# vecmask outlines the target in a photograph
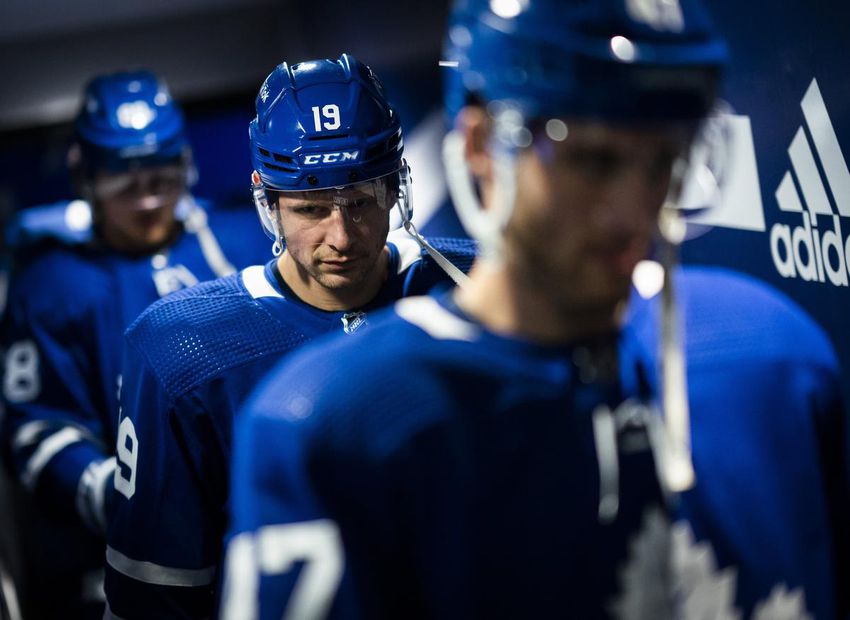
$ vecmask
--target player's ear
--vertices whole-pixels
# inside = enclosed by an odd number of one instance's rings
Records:
[[[492,161],[488,147],[490,139],[491,124],[489,117],[483,107],[478,105],[467,105],[460,112],[457,119],[457,128],[463,133],[465,140],[465,149],[464,154],[471,173],[479,183],[488,184],[492,179]]]

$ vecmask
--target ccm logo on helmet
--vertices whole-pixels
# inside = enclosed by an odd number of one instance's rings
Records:
[[[330,163],[335,163],[349,161],[357,161],[359,154],[359,150],[353,151],[332,152],[317,154],[309,154],[304,156],[303,161],[304,165],[312,165]]]

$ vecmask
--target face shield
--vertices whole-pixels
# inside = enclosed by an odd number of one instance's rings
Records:
[[[99,202],[123,202],[135,210],[150,210],[169,205],[174,204],[187,185],[187,167],[184,163],[150,167],[139,167],[120,172],[107,172],[101,171],[95,174],[91,186],[94,199]]]
[[[728,166],[728,136],[719,113],[699,124],[686,121],[674,122],[628,123],[562,118],[526,119],[516,107],[504,102],[491,102],[486,108],[491,128],[489,147],[493,170],[491,199],[486,211],[480,205],[480,191],[470,173],[465,154],[465,138],[459,131],[452,131],[445,137],[443,153],[448,184],[459,217],[469,233],[480,242],[483,253],[496,258],[500,257],[503,230],[512,213],[516,196],[516,161],[524,150],[533,149],[546,166],[570,168],[572,176],[580,175],[589,183],[603,184],[614,177],[630,172],[638,172],[662,191],[658,204],[663,206],[659,220],[664,237],[685,238],[686,221],[690,215],[701,213],[719,200],[724,172]],[[644,131],[647,136],[661,136],[652,150],[631,148],[613,150],[586,144],[589,126],[595,124],[600,127],[615,127]],[[699,226],[691,226],[692,234],[699,230]]]
[[[301,230],[322,226],[331,220],[336,211],[350,224],[367,226],[386,217],[393,207],[398,208],[403,220],[408,219],[411,208],[411,181],[407,164],[403,159],[398,170],[379,177],[345,186],[307,190],[285,191],[265,187],[256,171],[252,172],[252,191],[254,203],[266,234],[275,241],[274,251],[277,256],[282,250],[281,241],[283,237],[281,222],[285,220],[288,226]]]
[[[710,115],[701,122],[690,142],[689,148],[675,163],[669,192],[659,219],[660,232],[667,241],[676,245],[705,233],[711,228],[698,222],[698,218],[712,208],[719,207],[726,186],[730,181],[731,171],[734,167],[733,137],[729,120],[733,110],[724,102],[718,102]]]

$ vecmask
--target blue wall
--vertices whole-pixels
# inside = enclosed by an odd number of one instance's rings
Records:
[[[844,369],[845,395],[850,403],[850,330],[847,325],[850,296],[848,260],[850,233],[850,177],[845,159],[850,158],[850,82],[848,78],[847,43],[850,39],[850,4],[837,0],[809,2],[794,0],[770,4],[717,0],[710,4],[714,16],[731,43],[733,62],[726,84],[725,97],[733,106],[735,114],[748,117],[755,160],[754,170],[747,172],[755,191],[738,195],[738,214],[762,210],[764,230],[741,230],[741,222],[729,221],[685,245],[683,255],[687,262],[718,264],[744,270],[776,286],[801,304],[831,335]],[[796,228],[798,259],[788,255],[787,239],[793,240]],[[794,206],[795,195],[803,212],[782,210]],[[775,195],[785,179],[783,200]],[[806,173],[808,152],[815,165]],[[804,280],[809,269],[815,273],[815,280]],[[796,162],[788,152],[794,142]],[[734,156],[745,159],[752,155],[736,152]],[[811,222],[808,233],[804,225],[807,217]],[[822,256],[826,240],[827,257]],[[771,236],[776,244],[771,251]]]

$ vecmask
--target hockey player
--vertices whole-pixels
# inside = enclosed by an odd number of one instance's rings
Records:
[[[840,372],[830,340],[802,309],[765,283],[727,269],[687,266],[678,271],[675,280],[685,346],[695,484],[675,502],[674,538],[677,562],[673,590],[687,618],[696,613],[712,617],[767,618],[845,618],[850,611],[846,584],[850,578],[850,538],[842,525],[850,520],[850,492],[845,428],[846,410],[840,394]],[[636,295],[632,297],[627,323],[653,358],[650,370],[660,369],[661,294],[645,300]],[[449,88],[448,109],[456,113],[463,103],[457,88]],[[715,588],[716,596],[705,598],[706,583]],[[652,376],[650,383],[661,388],[660,377]]]
[[[254,193],[261,222],[273,240],[273,261],[168,297],[147,310],[128,330],[122,417],[119,426],[115,510],[108,536],[106,590],[110,612],[119,618],[206,618],[213,613],[229,496],[231,427],[236,410],[270,365],[324,332],[338,332],[353,338],[371,330],[372,311],[405,295],[420,294],[449,279],[437,263],[446,260],[422,239],[416,241],[404,231],[388,235],[390,211],[396,206],[409,225],[411,187],[400,122],[375,74],[354,58],[344,53],[340,58],[278,65],[263,83],[256,101],[257,115],[249,127]],[[474,255],[474,243],[468,240],[434,241],[468,269]]]
[[[850,519],[850,493],[845,425],[846,411],[840,392],[840,372],[830,340],[802,309],[765,283],[726,269],[687,266],[678,271],[675,280],[684,339],[695,483],[675,502],[673,591],[686,617],[773,618],[845,618],[850,612],[850,541],[845,525]],[[647,367],[653,372],[664,364],[659,347],[663,305],[661,294],[646,300],[634,295],[626,323],[654,359]],[[447,108],[455,114],[463,104],[462,88],[448,88]],[[649,382],[661,392],[664,383],[655,375]],[[723,133],[722,116],[716,129]],[[464,41],[462,29],[456,40]]]
[[[112,484],[124,328],[149,304],[171,291],[222,275],[260,259],[262,235],[252,245],[239,218],[250,220],[250,214],[205,211],[186,190],[194,172],[182,114],[163,82],[146,70],[98,76],[85,87],[83,104],[75,122],[75,141],[69,158],[80,199],[23,212],[10,229],[16,260],[2,335],[5,357],[3,395],[7,409],[2,439],[9,467],[33,504],[22,517],[26,573],[24,602],[31,617],[101,617],[103,613],[103,570],[108,503],[105,489]]]
[[[669,615],[666,517],[657,468],[665,481],[684,483],[690,474],[688,459],[672,459],[656,415],[649,410],[648,355],[629,328],[618,328],[633,268],[647,254],[665,196],[672,204],[695,127],[712,106],[726,51],[697,1],[662,3],[541,0],[534,2],[468,2],[453,22],[459,79],[465,90],[458,130],[446,141],[447,169],[454,202],[483,250],[466,287],[441,296],[402,300],[375,321],[375,328],[356,340],[329,339],[293,357],[267,375],[236,421],[233,484],[234,537],[229,545],[225,618],[600,618],[663,618]],[[480,181],[476,189],[463,174],[467,169]]]

